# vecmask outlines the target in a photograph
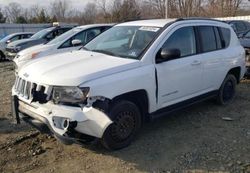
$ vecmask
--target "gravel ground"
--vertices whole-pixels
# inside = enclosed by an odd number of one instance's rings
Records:
[[[163,172],[205,173],[209,172],[218,173],[224,173],[228,172],[237,173],[250,173],[250,91],[250,80],[243,80],[237,88],[238,92],[235,100],[231,105],[224,107],[216,105],[213,101],[207,101],[193,106],[189,108],[145,124],[137,138],[130,146],[122,150],[110,152],[102,148],[100,144],[84,145],[86,146],[73,145],[67,146],[58,142],[52,137],[46,134],[42,134],[25,124],[16,125],[12,123],[10,108],[10,94],[14,79],[13,67],[11,62],[0,62],[0,172],[42,172],[46,173],[51,172],[106,172],[110,173],[114,172]]]

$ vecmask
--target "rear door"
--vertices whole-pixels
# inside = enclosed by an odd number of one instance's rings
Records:
[[[177,27],[170,36],[166,40],[162,47],[162,48],[173,49],[179,49],[181,53],[181,58],[174,59],[157,64],[156,65],[157,76],[158,82],[158,107],[159,109],[188,99],[199,95],[202,89],[202,76],[203,70],[202,59],[201,55],[197,54],[197,41],[196,36],[195,27],[191,26]]]
[[[230,31],[229,29],[211,26],[200,26],[198,27],[200,36],[202,52],[202,56],[204,65],[204,76],[202,80],[203,85],[203,89],[208,92],[211,91],[217,90],[218,88],[221,84],[225,76],[225,72],[228,67],[227,62],[230,58],[231,55],[232,57],[232,52],[230,53],[226,48],[228,47],[230,40]]]

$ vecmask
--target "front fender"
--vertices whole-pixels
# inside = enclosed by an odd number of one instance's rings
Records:
[[[151,112],[155,111],[155,107],[156,99],[155,93],[156,89],[155,73],[155,69],[153,65],[148,65],[146,66],[142,66],[138,68],[117,73],[100,78],[84,83],[80,86],[85,87],[90,87],[89,97],[96,96],[101,96],[107,98],[111,100],[115,97],[129,92],[138,90],[142,90],[142,89],[146,91],[149,98],[149,112]]]

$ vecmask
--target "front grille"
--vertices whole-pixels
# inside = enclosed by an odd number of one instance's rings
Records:
[[[21,78],[18,76],[17,76],[15,81],[14,88],[15,91],[19,97],[22,97],[26,99],[26,100],[30,100],[34,102],[45,103],[47,103],[49,99],[48,94],[49,96],[48,89],[47,90],[46,86],[38,85],[35,83],[30,82]]]
[[[6,52],[15,53],[16,53],[16,50],[13,48],[8,48],[7,46],[6,51]]]

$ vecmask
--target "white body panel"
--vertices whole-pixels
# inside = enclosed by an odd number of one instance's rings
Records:
[[[154,41],[143,55],[141,60],[128,59],[106,55],[105,54],[82,50],[53,55],[32,61],[24,66],[18,73],[18,76],[26,80],[51,87],[56,86],[69,86],[90,87],[88,97],[103,97],[111,100],[118,96],[132,91],[141,90],[146,91],[149,105],[148,109],[148,113],[152,113],[164,107],[178,103],[209,92],[218,90],[227,74],[229,70],[235,67],[240,67],[241,71],[240,80],[245,73],[244,50],[240,45],[238,39],[229,25],[220,22],[212,21],[197,20],[185,21],[176,22],[167,27]],[[230,28],[231,34],[231,41],[228,48],[206,53],[202,53],[177,59],[170,60],[162,63],[156,64],[155,59],[157,53],[163,44],[174,31],[184,26],[197,26],[199,25],[207,25]],[[101,137],[106,128],[112,123],[107,115],[91,107],[87,109],[74,108],[69,106],[55,105],[52,103],[42,105],[37,103],[37,107],[45,107],[54,114],[52,115],[64,117],[79,121],[80,125],[75,128],[78,131],[92,136]],[[151,26],[162,27],[173,20],[149,20],[147,21],[138,21],[125,23],[117,26],[129,26],[133,25],[140,26]],[[49,115],[44,116],[50,121]],[[12,95],[18,95],[14,90]],[[22,100],[28,104],[30,104],[28,101]],[[61,109],[65,111],[59,113]],[[37,113],[42,116],[42,112]],[[63,132],[58,131],[61,135]]]

